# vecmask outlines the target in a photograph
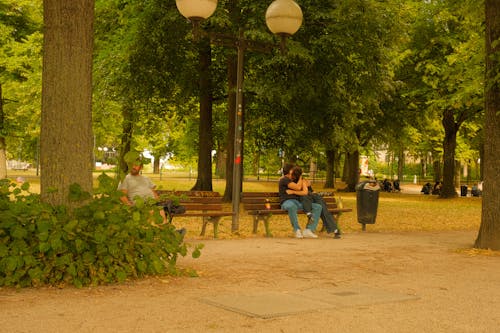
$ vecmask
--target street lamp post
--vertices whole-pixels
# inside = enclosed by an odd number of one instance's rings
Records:
[[[242,153],[243,147],[242,143],[243,125],[242,121],[243,117],[243,90],[244,68],[244,50],[255,42],[246,40],[243,35],[243,30],[240,29],[238,36],[215,35],[215,37],[210,40],[216,44],[219,40],[223,45],[227,45],[223,42],[230,40],[237,50],[237,76],[235,120],[234,124],[235,128],[233,167],[232,207],[233,213],[232,228],[233,232],[238,231],[239,227],[239,211],[241,191],[242,169]],[[284,51],[286,38],[294,34],[300,27],[302,23],[302,12],[300,6],[292,0],[276,0],[271,3],[266,12],[266,24],[271,32],[281,37],[281,50]],[[199,27],[201,21],[210,17],[214,12],[217,6],[217,0],[176,0],[176,4],[178,9],[181,14],[192,22],[193,26],[193,31],[195,38],[201,33]]]

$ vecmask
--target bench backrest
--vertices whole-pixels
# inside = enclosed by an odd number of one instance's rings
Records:
[[[168,199],[168,198],[178,200],[179,204],[185,207],[187,211],[222,211],[224,207],[222,201],[223,197],[217,192],[209,191],[175,191],[157,190],[160,197]]]

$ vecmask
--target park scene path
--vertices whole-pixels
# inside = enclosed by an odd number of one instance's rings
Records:
[[[323,235],[318,239],[296,239],[289,237],[193,241],[205,244],[201,258],[193,259],[189,256],[179,259],[179,267],[197,270],[198,277],[161,277],[129,282],[125,284],[77,289],[72,287],[13,290],[4,288],[0,290],[0,319],[3,332],[455,332],[497,332],[500,325],[500,258],[497,253],[481,252],[470,249],[477,233],[469,231],[391,233],[359,232],[346,233],[342,239],[333,239]]]

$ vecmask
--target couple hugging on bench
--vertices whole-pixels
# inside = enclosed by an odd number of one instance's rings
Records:
[[[328,233],[333,233],[335,238],[340,238],[341,233],[333,216],[329,211],[326,203],[321,196],[313,192],[310,182],[302,177],[302,169],[298,166],[291,164],[285,164],[283,168],[283,175],[279,181],[279,188],[280,204],[282,209],[287,211],[291,223],[295,233],[295,238],[317,238],[318,236],[314,233],[318,224],[320,217]],[[308,217],[308,222],[306,228],[302,231],[299,225],[297,210],[303,210]]]

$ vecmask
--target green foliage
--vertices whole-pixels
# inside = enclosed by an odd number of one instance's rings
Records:
[[[100,178],[100,193],[96,194],[90,202],[72,211],[63,206],[54,207],[40,202],[39,195],[28,192],[29,183],[20,185],[3,178],[0,183],[0,286],[26,287],[44,285],[61,285],[72,284],[77,287],[122,282],[128,279],[158,274],[178,274],[175,265],[179,255],[186,256],[188,249],[181,236],[172,225],[160,226],[161,218],[158,212],[160,208],[152,202],[138,202],[136,206],[131,207],[121,204],[119,200],[120,193],[111,189],[116,184],[104,174]],[[75,198],[85,199],[88,194],[82,193],[78,186],[72,186],[71,195]],[[196,258],[200,256],[202,246],[197,246],[191,255]]]
[[[42,23],[42,1],[15,0],[0,0],[0,83],[2,92],[3,108],[0,112],[0,137],[4,137],[7,149],[6,153],[8,160],[14,157],[28,161],[33,161],[36,150],[36,141],[39,134],[39,121],[41,97],[41,84],[42,62],[41,58],[43,37],[41,33]]]
[[[282,163],[276,156],[278,149],[284,149],[287,158],[318,159],[326,151],[336,151],[338,155],[364,147],[386,146],[397,154],[404,151],[416,156],[423,156],[430,152],[434,160],[442,159],[444,131],[441,119],[443,110],[452,108],[457,123],[461,123],[457,160],[475,160],[483,139],[473,133],[481,133],[484,78],[484,1],[345,0],[331,1],[301,0],[300,5],[304,15],[304,23],[297,33],[287,40],[288,54],[280,54],[278,46],[269,54],[245,52],[245,172],[255,172],[258,164],[274,171]],[[193,41],[191,25],[180,15],[173,1],[96,0],[93,118],[96,147],[119,147],[126,142],[123,135],[130,125],[131,149],[148,149],[155,158],[168,156],[171,162],[195,169],[198,160],[199,126],[198,48]],[[33,162],[38,146],[41,85],[42,1],[0,0],[0,74],[3,88],[5,116],[2,134],[6,137],[7,157]],[[264,16],[269,2],[241,1],[220,1],[215,14],[201,25],[206,31],[234,34],[242,27],[246,38],[270,43],[279,41],[265,28]],[[211,72],[213,91],[213,149],[223,156],[228,141],[227,88],[227,59],[236,52],[231,48],[212,45]]]
[[[136,151],[130,151],[126,153],[124,157],[124,160],[129,166],[130,169],[134,163],[137,164],[137,163],[148,164],[151,162],[150,159],[144,157],[140,152]]]

